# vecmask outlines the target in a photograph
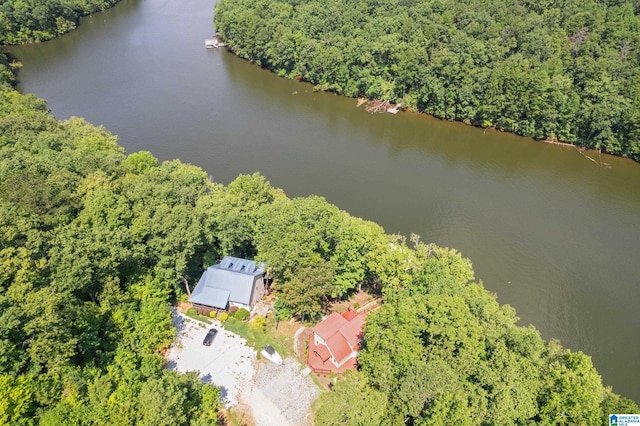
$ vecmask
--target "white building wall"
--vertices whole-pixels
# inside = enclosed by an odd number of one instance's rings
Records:
[[[229,308],[230,307],[234,306],[239,308],[243,308],[249,311],[251,311],[251,306],[236,302],[231,302],[230,300],[229,304]]]
[[[336,363],[336,362],[333,356],[331,358],[332,363],[338,368],[342,366],[344,364],[349,360],[353,358],[357,357],[358,353],[357,351],[353,351],[339,363]]]

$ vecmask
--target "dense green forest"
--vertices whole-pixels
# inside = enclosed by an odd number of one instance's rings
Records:
[[[17,44],[43,41],[51,39],[74,29],[78,24],[80,17],[109,8],[120,0],[1,0],[0,7],[0,45],[9,44]]]
[[[499,305],[494,297],[479,284],[473,283],[473,271],[469,262],[454,251],[417,243],[412,253],[414,267],[409,279],[384,292],[384,304],[381,309],[369,315],[365,326],[364,343],[358,359],[361,371],[337,383],[333,392],[321,395],[320,406],[316,416],[317,425],[465,425],[492,424],[513,425],[536,424],[585,425],[608,424],[608,414],[625,411],[638,412],[639,408],[633,401],[614,395],[609,388],[603,388],[600,378],[587,355],[562,348],[557,341],[544,342],[535,328],[516,326],[517,317],[511,307]]]
[[[350,374],[322,396],[316,416],[317,424],[437,424],[445,417],[461,424],[597,424],[610,412],[639,412],[638,405],[604,387],[588,356],[562,348],[556,341],[544,342],[534,327],[521,328],[511,307],[499,305],[494,297],[475,282],[470,262],[451,250],[387,234],[377,225],[349,215],[317,196],[290,199],[259,175],[240,176],[227,186],[211,182],[203,170],[176,160],[159,163],[148,151],[126,155],[113,135],[76,117],[61,123],[52,117],[43,101],[31,95],[21,95],[6,85],[0,92],[0,273],[0,424],[79,424],[201,425],[214,423],[220,411],[219,389],[200,382],[195,374],[181,375],[165,369],[162,353],[174,339],[170,307],[184,292],[184,279],[193,286],[203,269],[225,254],[253,257],[270,263],[278,295],[277,316],[319,316],[331,300],[347,296],[361,287],[383,294],[384,307],[369,316],[358,371]]]
[[[509,306],[503,306],[475,280],[470,262],[452,250],[421,242],[418,236],[387,235],[379,225],[349,215],[318,196],[291,199],[260,175],[242,175],[228,185],[211,182],[203,170],[176,160],[161,163],[148,152],[126,154],[112,134],[77,117],[60,123],[50,113],[44,100],[12,90],[13,75],[5,57],[0,55],[0,342],[0,424],[21,425],[209,425],[217,423],[221,408],[219,388],[201,382],[195,373],[181,374],[166,369],[163,354],[175,337],[170,306],[185,293],[184,282],[193,285],[204,268],[226,254],[266,260],[275,279],[278,317],[320,317],[330,301],[346,297],[361,287],[383,295],[384,305],[368,317],[358,369],[321,396],[315,418],[318,425],[364,425],[479,424],[606,424],[607,413],[640,412],[639,406],[604,386],[588,355],[563,349],[557,341],[545,342],[534,328],[516,326],[517,317]]]
[[[195,223],[204,223],[196,206],[199,196],[211,190],[204,171],[174,161],[159,165],[149,153],[137,153],[127,157],[112,135],[77,118],[58,123],[49,113],[44,101],[9,90],[0,91],[0,293],[0,424],[84,424],[209,425],[216,421],[220,407],[218,389],[201,383],[196,374],[181,375],[163,368],[164,359],[160,353],[174,338],[170,307],[179,273],[200,270],[206,247],[200,247],[203,236]]]
[[[215,6],[215,27],[234,52],[284,76],[303,78],[320,88],[349,96],[402,102],[403,106],[449,120],[457,120],[478,126],[495,128],[541,139],[558,140],[640,160],[640,7],[636,0],[555,0],[551,1],[500,0],[222,0]]]
[[[0,50],[0,88],[4,88],[9,89],[14,81],[15,77],[9,63],[9,61],[5,54]]]

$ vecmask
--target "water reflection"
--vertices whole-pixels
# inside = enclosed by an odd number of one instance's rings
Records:
[[[444,121],[420,114],[406,113],[396,115],[386,114],[366,114],[363,107],[355,108],[355,99],[345,99],[332,94],[314,92],[312,84],[295,82],[277,77],[266,71],[229,53],[223,55],[223,61],[229,81],[233,83],[235,89],[253,98],[257,105],[256,110],[275,110],[291,120],[312,118],[322,120],[326,130],[338,129],[342,132],[364,138],[373,146],[386,148],[391,158],[395,158],[406,152],[443,160],[447,167],[469,167],[478,172],[494,174],[498,173],[503,177],[520,177],[524,173],[543,179],[557,180],[560,185],[575,184],[588,190],[598,192],[595,196],[613,198],[636,207],[640,206],[640,173],[638,164],[629,160],[589,151],[582,154],[575,148],[550,144],[497,131],[474,128],[461,123]]]

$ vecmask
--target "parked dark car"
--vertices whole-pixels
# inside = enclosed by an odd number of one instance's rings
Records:
[[[203,345],[208,346],[210,346],[215,338],[218,332],[218,330],[214,328],[213,328],[209,330],[203,341]]]

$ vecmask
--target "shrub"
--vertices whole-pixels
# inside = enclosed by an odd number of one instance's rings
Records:
[[[209,312],[209,317],[214,318],[216,318],[217,314],[217,311],[214,310]]]
[[[254,328],[258,330],[265,331],[266,327],[266,318],[261,316],[256,316],[251,322],[251,326]]]
[[[360,306],[361,305],[357,302],[356,301],[353,305],[354,310],[355,309],[358,309]]]
[[[194,316],[198,314],[197,313],[196,309],[192,307],[192,308],[187,309],[186,314],[190,316]]]
[[[222,322],[224,322],[229,318],[229,314],[226,312],[221,312],[219,315],[218,319]]]
[[[279,321],[288,320],[292,317],[290,309],[278,298],[275,302],[274,307],[275,312],[277,320]]]
[[[229,314],[232,316],[235,316],[235,313],[240,309],[236,306],[231,306],[229,310]]]
[[[244,321],[249,318],[250,314],[250,313],[247,309],[243,308],[240,308],[235,312],[234,317],[240,321]]]

